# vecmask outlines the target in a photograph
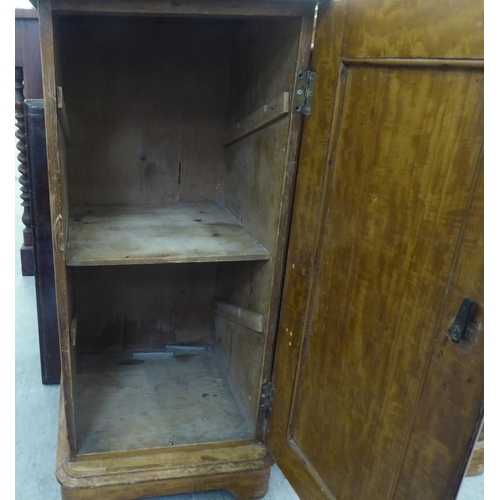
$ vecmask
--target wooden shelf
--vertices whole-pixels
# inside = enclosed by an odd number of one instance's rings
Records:
[[[221,203],[178,203],[165,206],[114,206],[94,205],[74,207],[70,216],[67,252],[67,265],[72,266],[125,265],[140,264],[241,261],[269,259],[269,253]]]

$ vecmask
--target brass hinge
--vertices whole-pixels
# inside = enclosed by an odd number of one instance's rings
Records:
[[[272,410],[272,408],[274,389],[274,385],[270,382],[266,382],[262,384],[261,391],[259,410],[264,412],[267,419]]]
[[[295,113],[303,114],[308,116],[311,115],[312,100],[314,92],[314,88],[316,73],[311,71],[300,71],[297,73],[296,88],[294,98],[293,108]]]

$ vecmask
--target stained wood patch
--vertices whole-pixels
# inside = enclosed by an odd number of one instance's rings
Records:
[[[223,133],[223,146],[226,146],[251,134],[263,128],[283,116],[289,113],[289,92],[284,92],[240,121],[234,124]]]
[[[69,122],[67,116],[66,108],[65,104],[63,91],[62,87],[58,86],[57,89],[57,110],[58,118],[60,122],[66,142],[66,143],[70,143],[70,133]]]
[[[217,314],[231,321],[235,322],[252,330],[261,333],[264,331],[264,320],[262,315],[234,305],[213,300],[213,311]]]
[[[75,207],[70,218],[69,235],[67,251],[67,265],[74,266],[145,264],[263,260],[269,259],[269,253],[221,203],[179,203],[162,206],[93,206]]]

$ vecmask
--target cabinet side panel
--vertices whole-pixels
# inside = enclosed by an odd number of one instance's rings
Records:
[[[300,115],[288,113],[273,122],[226,147],[223,193],[223,202],[252,234],[260,241],[270,254],[269,262],[219,266],[217,299],[259,313],[264,317],[264,332],[261,336],[236,324],[219,337],[216,330],[217,342],[225,344],[222,350],[231,352],[228,375],[230,384],[239,393],[245,413],[259,434],[263,421],[258,409],[261,382],[270,377],[278,309],[280,299],[285,248],[288,236],[288,221],[294,185],[298,140],[302,119]],[[297,71],[308,68],[314,12],[312,8],[304,17],[287,20],[265,20],[249,22],[240,30],[233,51],[231,77],[230,125],[242,120],[286,92],[292,101]]]
[[[57,115],[55,51],[51,6],[49,0],[40,0],[39,5],[41,40],[42,68],[47,149],[47,159],[52,230],[58,323],[61,354],[62,375],[65,381],[63,385],[63,393],[70,451],[74,455],[76,448],[73,400],[74,402],[74,353],[70,343],[69,329],[72,309],[69,283],[65,263],[65,253],[67,233],[67,203],[65,203],[65,158],[63,140],[60,136],[60,131]]]
[[[264,334],[255,332],[223,317],[216,315],[215,320],[215,349],[220,362],[227,375],[230,387],[250,428],[254,430],[257,424],[257,410],[261,383],[260,374],[262,367],[267,327],[265,327]],[[218,265],[218,283],[217,298],[224,297],[229,302],[239,307],[264,314],[266,324],[268,320],[269,302],[268,288],[270,284],[270,262],[237,263],[222,263]]]
[[[238,31],[232,50],[231,80],[230,95],[230,108],[229,113],[230,125],[241,120],[283,92],[290,92],[294,83],[296,62],[300,39],[302,17],[291,19],[246,21]]]
[[[225,148],[226,168],[224,179],[224,196],[223,201],[230,210],[273,257],[278,250],[279,238],[278,228],[281,216],[281,197],[285,181],[286,163],[286,146],[290,125],[289,116],[282,118],[265,128]]]
[[[230,388],[252,434],[256,431],[257,420],[255,415],[259,402],[261,391],[260,377],[257,376],[261,371],[265,338],[260,334],[220,316],[216,316],[215,326],[216,330],[216,343],[215,347],[219,365],[227,377]]]

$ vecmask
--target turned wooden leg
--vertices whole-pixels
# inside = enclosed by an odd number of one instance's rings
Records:
[[[20,67],[15,67],[15,116],[17,129],[15,135],[18,140],[17,147],[19,153],[17,157],[20,163],[18,167],[20,174],[19,181],[21,185],[21,193],[22,205],[24,209],[22,217],[22,221],[25,226],[23,233],[23,244],[21,248],[21,264],[23,276],[34,276],[34,260],[32,230],[31,213],[31,197],[29,187],[27,160],[26,138],[25,127],[23,81],[23,69]]]

